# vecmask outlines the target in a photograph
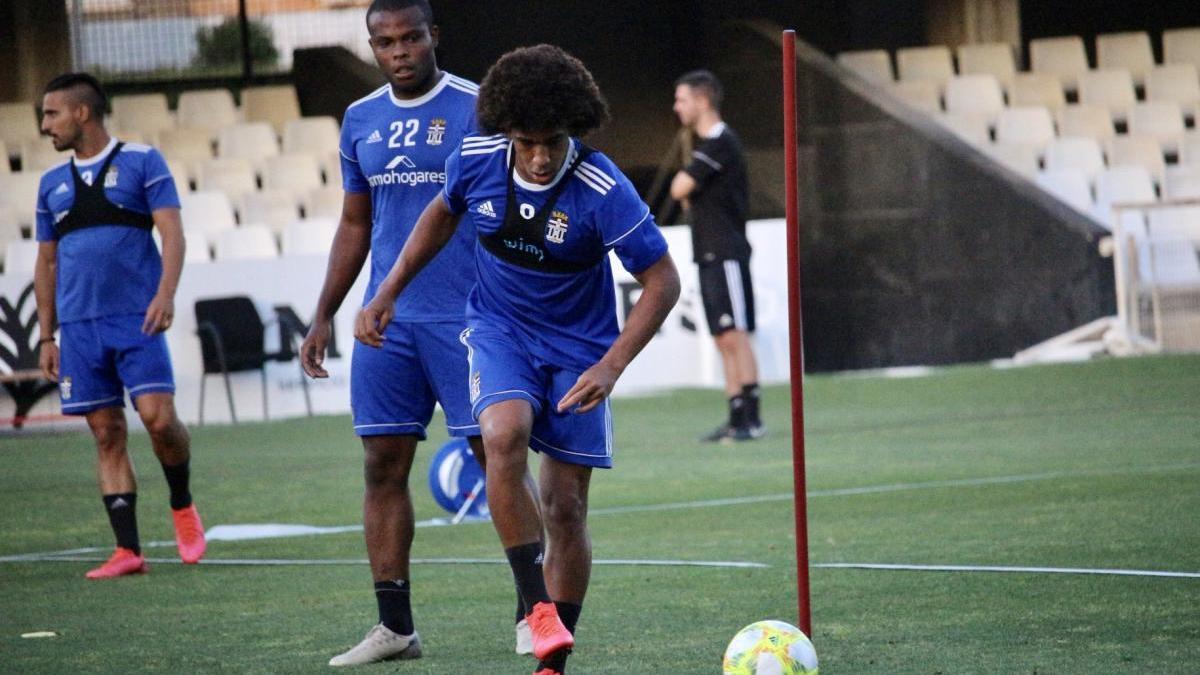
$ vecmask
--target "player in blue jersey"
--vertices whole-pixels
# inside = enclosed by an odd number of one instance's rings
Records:
[[[50,135],[56,150],[74,150],[74,157],[44,172],[38,191],[36,234],[39,246],[34,282],[40,332],[40,366],[46,379],[59,382],[61,405],[64,414],[85,416],[97,444],[99,485],[118,547],[106,563],[86,574],[89,579],[102,579],[144,572],[148,569],[141,553],[136,517],[136,477],[126,448],[127,426],[123,408],[126,389],[145,427],[168,482],[178,550],[185,563],[197,563],[206,549],[203,528],[189,490],[190,443],[188,433],[175,413],[173,373],[163,332],[170,327],[174,314],[174,296],[182,269],[184,245],[176,187],[161,154],[147,145],[119,142],[104,129],[105,93],[94,77],[83,73],[58,76],[47,85],[43,101],[42,131]],[[152,237],[153,228],[161,235],[163,251],[161,257]],[[56,326],[60,328],[61,351],[53,337]]]
[[[356,321],[356,337],[370,345],[382,344],[394,316],[394,299],[425,272],[420,271],[465,229],[476,233],[475,265],[479,279],[468,300],[466,342],[469,351],[472,410],[481,427],[487,458],[487,495],[494,523],[527,606],[538,675],[562,674],[588,584],[592,557],[586,521],[588,488],[593,467],[612,467],[612,425],[608,397],[618,377],[652,337],[679,296],[679,278],[665,242],[646,205],[613,162],[578,139],[607,120],[607,106],[584,64],[556,47],[543,45],[511,51],[492,66],[482,84],[478,107],[480,125],[496,135],[468,137],[447,162],[443,193],[428,204],[394,267]],[[622,330],[618,328],[610,250],[644,287]],[[522,481],[527,465],[527,446],[541,454],[540,482],[541,514]],[[544,515],[547,545],[540,543]]]
[[[412,620],[409,559],[415,525],[408,481],[417,443],[425,438],[436,401],[442,403],[449,435],[468,438],[480,462],[484,459],[478,426],[470,411],[466,349],[458,339],[465,326],[466,298],[475,281],[473,270],[473,231],[464,227],[415,284],[396,300],[396,310],[405,319],[388,327],[385,341],[377,348],[356,343],[351,363],[351,401],[354,428],[364,444],[364,529],[380,620],[357,646],[331,659],[330,666],[354,665],[392,658],[418,658],[422,646]],[[303,367],[312,377],[327,377],[323,364],[334,316],[370,254],[371,263],[366,299],[371,298],[397,257],[423,207],[443,189],[446,158],[475,127],[476,84],[440,70],[435,57],[438,35],[429,5],[423,0],[374,0],[365,14],[372,50],[388,83],[348,107],[342,123],[341,157],[345,203],[313,323],[301,350]],[[518,641],[529,632],[518,625]]]

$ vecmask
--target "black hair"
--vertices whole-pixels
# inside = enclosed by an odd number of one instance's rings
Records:
[[[77,102],[89,107],[92,115],[99,119],[103,117],[107,109],[107,95],[103,87],[95,77],[87,73],[66,73],[53,78],[45,87],[44,93],[68,90],[78,90],[81,95],[77,97]]]
[[[677,79],[675,85],[686,85],[700,92],[707,98],[714,109],[719,110],[722,102],[724,93],[721,83],[713,72],[701,69],[688,72]]]
[[[609,118],[608,107],[591,74],[581,61],[556,46],[542,44],[516,49],[505,54],[489,69],[481,85],[477,105],[477,116],[481,125],[490,133],[508,133],[514,130],[536,132],[564,129],[574,136],[582,136],[604,124]]]
[[[421,12],[428,26],[432,27],[434,24],[433,12],[428,0],[373,0],[367,10],[366,17],[369,26],[370,17],[377,12],[388,11],[402,11],[416,6]]]

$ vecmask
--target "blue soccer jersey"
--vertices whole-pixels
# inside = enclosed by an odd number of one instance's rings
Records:
[[[57,241],[56,309],[60,323],[145,312],[157,291],[162,271],[161,257],[148,227],[136,227],[125,224],[87,223],[85,227],[64,232],[62,227],[75,202],[75,174],[90,186],[119,141],[114,138],[100,155],[86,160],[71,160],[52,167],[42,176],[38,192],[36,238],[40,241]],[[161,208],[179,208],[180,202],[173,179],[161,154],[150,146],[134,143],[123,145],[104,173],[103,195],[116,209],[146,216]]]
[[[388,84],[349,106],[344,117],[340,147],[344,189],[352,193],[370,193],[372,204],[371,271],[364,301],[370,301],[395,262],[421,212],[440,192],[446,180],[445,165],[448,156],[475,127],[476,84],[445,72],[430,92],[414,100],[397,100]],[[468,294],[475,282],[473,261],[474,231],[464,226],[396,300],[397,321],[462,321]]]
[[[595,150],[576,161],[585,148],[577,139],[571,139],[571,148],[559,174],[551,184],[543,187],[523,181],[510,167],[512,144],[503,136],[472,136],[447,160],[444,198],[452,213],[466,214],[461,222],[473,225],[482,241],[475,251],[479,282],[468,299],[467,324],[476,327],[498,324],[521,338],[530,350],[553,364],[582,371],[600,360],[619,334],[613,277],[606,253],[613,249],[627,270],[638,275],[667,254],[667,245],[647,207],[628,180],[610,159]],[[481,243],[498,232],[506,221],[510,172],[513,177],[513,202],[527,221],[536,222],[537,236],[500,244],[534,251],[534,256],[559,261],[554,271],[524,267],[501,258]],[[544,219],[537,222],[550,195],[558,197]]]

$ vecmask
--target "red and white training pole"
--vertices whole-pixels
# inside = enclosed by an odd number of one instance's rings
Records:
[[[782,62],[785,176],[788,286],[789,332],[794,490],[794,500],[799,627],[808,636],[812,637],[809,573],[806,490],[803,379],[803,352],[800,281],[800,264],[799,195],[796,85],[795,30],[785,30],[783,34]]]

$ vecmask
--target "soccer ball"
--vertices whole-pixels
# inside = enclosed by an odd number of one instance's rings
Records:
[[[814,647],[806,635],[799,629],[783,621],[765,620],[748,625],[736,634],[725,651],[723,663],[723,675],[818,675],[818,661]]]
[[[477,518],[488,518],[490,514],[487,502],[484,471],[475,457],[466,438],[451,438],[440,448],[431,461],[428,478],[431,492],[436,502],[447,511],[457,515],[466,508],[462,515]]]

